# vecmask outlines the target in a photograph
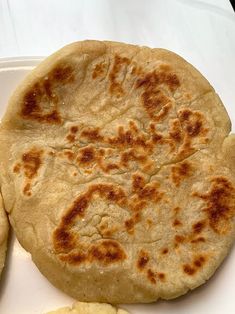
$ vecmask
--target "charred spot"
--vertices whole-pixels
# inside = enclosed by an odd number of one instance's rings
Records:
[[[165,273],[158,273],[158,278],[163,282],[165,282],[166,277]]]
[[[178,248],[180,244],[184,243],[186,240],[185,236],[180,235],[176,235],[174,238],[175,241],[174,246],[176,249]]]
[[[64,255],[60,256],[60,259],[63,261],[70,263],[70,264],[79,265],[82,263],[87,262],[88,258],[87,254],[79,252],[75,253],[71,253],[67,255]]]
[[[123,70],[124,72],[126,68],[130,63],[130,61],[128,58],[119,56],[120,55],[115,55],[115,56],[112,68],[109,74],[110,85],[109,88],[110,93],[117,96],[120,96],[124,94],[124,91],[122,85],[122,80],[119,79],[120,74]]]
[[[178,206],[174,208],[173,209],[173,210],[176,216],[180,211],[182,209]]]
[[[106,240],[93,246],[91,248],[89,251],[89,254],[91,261],[97,261],[101,262],[105,264],[109,264],[119,262],[125,259],[126,255],[124,251],[118,242],[111,240]]]
[[[180,222],[178,219],[176,219],[173,221],[173,225],[174,227],[178,227],[182,226],[181,220]]]
[[[68,159],[68,160],[72,161],[74,158],[74,153],[71,151],[65,151],[64,154]]]
[[[44,92],[44,90],[41,91],[38,86],[38,84],[35,84],[31,89],[31,90],[26,93],[24,97],[22,107],[21,114],[24,119],[28,119],[35,120],[39,122],[57,124],[61,123],[61,118],[57,110],[56,109],[52,109],[50,113],[43,113],[43,111],[41,107],[40,106],[41,99]],[[46,93],[48,94],[48,90]]]
[[[134,233],[134,229],[135,225],[136,224],[140,221],[141,217],[140,213],[138,212],[134,214],[133,217],[125,221],[125,225],[126,229],[129,234],[133,234]]]
[[[70,132],[74,134],[76,134],[78,131],[78,127],[77,126],[73,126],[70,128]]]
[[[48,80],[50,80],[54,83],[69,83],[73,81],[74,81],[74,70],[72,66],[68,64],[64,63],[63,64],[59,64],[54,67],[48,75]]]
[[[199,135],[204,136],[208,131],[208,129],[203,127],[203,124],[205,124],[205,119],[202,113],[201,113],[197,111],[193,111],[187,108],[188,109],[183,109],[179,111],[179,118],[184,130],[185,130],[189,137],[195,137]]]
[[[21,168],[21,164],[19,163],[17,163],[13,168],[13,172],[15,173],[19,173]]]
[[[68,134],[66,137],[67,140],[71,143],[73,143],[75,140],[75,135],[71,134]]]
[[[198,223],[193,224],[193,232],[197,234],[201,233],[204,228],[206,227],[206,221],[204,220],[200,221],[196,222]]]
[[[192,262],[192,265],[188,264],[183,265],[183,270],[187,275],[191,275],[190,276],[195,274],[199,269],[203,267],[206,262],[206,258],[202,255],[198,255],[200,256],[195,257]]]
[[[170,137],[175,141],[177,142],[181,142],[183,136],[182,133],[181,125],[179,120],[177,119],[176,119],[172,122],[171,123],[169,133]]]
[[[185,237],[180,235],[176,235],[174,239],[175,239],[175,242],[179,244],[184,242],[185,241]]]
[[[93,147],[87,147],[80,150],[80,156],[78,158],[79,163],[83,164],[87,164],[95,161],[96,159],[95,155],[95,151]]]
[[[147,112],[150,118],[155,120],[157,121],[167,116],[171,106],[167,104],[171,103],[170,102],[170,99],[166,96],[159,90],[148,90],[144,92],[143,92],[141,96],[142,101],[143,105]]]
[[[163,136],[161,134],[157,133],[156,133],[152,135],[152,141],[155,143],[160,142],[163,138]]]
[[[201,256],[196,257],[193,262],[194,266],[198,268],[202,267],[205,263],[206,261],[205,257],[201,255]]]
[[[28,183],[24,186],[23,193],[23,194],[27,196],[31,196],[31,192],[30,191],[31,187],[30,183]]]
[[[139,191],[144,188],[145,184],[145,180],[144,177],[138,174],[134,174],[132,177],[132,188],[133,192]]]
[[[162,193],[158,192],[157,188],[155,186],[151,186],[151,184],[150,184],[148,185],[147,185],[142,189],[138,192],[138,196],[141,198],[146,199],[148,199],[152,201],[159,201],[162,197]]]
[[[56,124],[61,123],[61,118],[59,113],[57,109],[58,99],[56,92],[56,87],[59,82],[64,84],[73,82],[73,70],[71,66],[66,64],[60,64],[55,67],[51,72],[49,72],[46,78],[42,78],[36,83],[32,85],[31,89],[28,90],[24,96],[22,104],[21,114],[24,119],[29,119],[44,123],[49,123]],[[42,109],[40,105],[42,102],[46,102],[48,106],[47,112]]]
[[[134,198],[130,203],[130,207],[134,212],[138,212],[142,210],[146,207],[147,203],[146,201],[142,200],[137,200]],[[150,220],[147,220],[147,221],[150,227],[151,223]]]
[[[184,266],[183,264],[183,270],[187,275],[191,275],[190,276],[195,274],[196,273],[196,269],[195,268],[190,266],[189,264],[185,264]]]
[[[85,195],[78,197],[74,202],[72,206],[68,211],[65,216],[63,216],[62,220],[62,224],[66,227],[72,224],[74,220],[77,216],[82,217],[86,216],[85,215],[85,211],[88,206],[89,200],[88,196],[85,193]]]
[[[135,150],[132,149],[128,151],[124,151],[121,155],[121,165],[125,167],[129,167],[128,166],[129,161],[136,161],[142,163],[146,162],[147,156],[145,155],[137,155],[135,151]]]
[[[43,151],[35,148],[36,149],[31,149],[31,150],[27,152],[22,155],[22,163],[24,171],[25,176],[30,179],[34,178],[37,174],[40,167],[42,163],[41,156],[42,158]]]
[[[167,249],[169,248],[163,248],[161,252],[163,255],[167,254],[169,250]]]
[[[106,165],[104,170],[107,172],[110,172],[108,171],[119,169],[119,166],[117,164],[113,163],[110,163]]]
[[[146,74],[141,78],[137,80],[136,85],[136,89],[141,88],[145,91],[141,94],[141,98],[143,105],[151,119],[159,120],[165,118],[169,111],[171,107],[171,102],[170,98],[163,93],[160,88],[161,85],[166,85],[171,92],[175,91],[180,84],[180,83],[176,74],[171,73],[167,70],[162,70],[158,72],[154,71]]]
[[[89,141],[94,142],[102,142],[104,138],[100,134],[100,129],[98,128],[89,128],[91,129],[84,130],[81,132],[81,136],[87,138]]]
[[[147,277],[149,281],[153,284],[156,284],[156,273],[155,273],[150,269],[148,269],[147,272]]]
[[[176,165],[172,166],[171,171],[171,175],[173,183],[178,187],[180,185],[181,181],[192,175],[192,165],[187,161],[185,161]]]
[[[53,234],[53,238],[54,246],[57,252],[67,252],[73,249],[74,247],[74,237],[71,233],[71,232],[64,230],[66,229],[61,228],[57,228],[54,232]]]
[[[193,196],[199,197],[206,202],[206,207],[202,208],[207,214],[209,222],[210,227],[217,233],[221,234],[225,234],[229,230],[230,226],[230,222],[235,213],[235,205],[234,207],[235,199],[235,191],[234,187],[231,182],[230,182],[224,177],[216,177],[211,180],[211,186],[209,192],[205,194],[193,193]]]
[[[118,135],[107,139],[107,142],[113,146],[117,146],[121,148],[128,147],[128,146],[131,147],[137,146],[145,148],[149,148],[148,146],[146,137],[143,135],[138,135],[138,131],[137,126],[135,130],[132,129],[134,128],[131,128],[125,131],[123,127],[121,125],[118,129]]]
[[[137,262],[137,266],[141,271],[145,268],[149,261],[149,254],[146,252],[142,250],[141,250],[139,254],[139,256]]]
[[[155,71],[148,73],[142,78],[138,79],[136,83],[136,88],[140,88],[140,87],[148,89],[152,89],[159,85],[164,84],[162,85],[167,85],[168,87],[171,91],[175,91],[180,85],[180,83],[178,78],[176,74],[172,73],[169,72],[165,70],[166,71],[158,71],[160,72]]]
[[[206,242],[205,238],[203,237],[200,237],[196,238],[192,240],[191,239],[191,243],[195,243],[193,244],[198,243],[202,243]]]
[[[100,77],[104,75],[105,74],[105,70],[106,66],[104,62],[102,62],[100,63],[95,65],[95,67],[92,74],[92,78],[95,79],[98,77]]]

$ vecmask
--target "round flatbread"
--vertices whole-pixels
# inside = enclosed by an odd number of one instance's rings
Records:
[[[31,253],[33,260],[44,275],[55,285],[73,297],[83,301],[116,303],[149,302],[162,298],[174,298],[204,283],[214,272],[229,251],[235,234],[234,136],[228,136],[230,129],[230,120],[219,98],[205,78],[181,57],[164,49],[155,49],[111,42],[85,41],[68,45],[45,60],[22,82],[11,98],[0,129],[0,148],[2,192],[6,208],[18,239],[25,249]]]
[[[7,246],[8,227],[8,222],[6,214],[4,210],[3,205],[1,194],[0,195],[0,277],[4,266],[6,254]]]

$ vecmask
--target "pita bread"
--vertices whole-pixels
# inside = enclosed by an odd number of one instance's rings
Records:
[[[90,303],[78,302],[74,304],[73,304],[72,308],[68,307],[61,308],[55,311],[53,311],[46,314],[49,314],[98,314],[128,314],[128,312],[124,310],[115,308],[109,304],[99,303]]]
[[[33,260],[40,270],[54,285],[80,301],[117,303],[150,302],[159,298],[168,299],[177,297],[202,284],[211,277],[229,251],[235,236],[234,136],[228,136],[230,129],[230,120],[218,96],[204,77],[183,59],[170,51],[110,42],[85,41],[72,44],[60,50],[40,64],[19,86],[11,98],[0,129],[0,148],[2,192],[11,223],[22,246],[31,253]]]
[[[0,195],[0,276],[2,272],[4,266],[6,253],[7,247],[8,226],[8,222],[3,206],[1,194]]]

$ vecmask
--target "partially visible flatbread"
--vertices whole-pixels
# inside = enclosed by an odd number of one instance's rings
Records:
[[[93,303],[77,302],[71,307],[66,307],[55,310],[48,313],[46,314],[128,314],[128,312],[122,309],[118,309],[109,304],[101,303]]]
[[[7,247],[8,225],[8,222],[6,214],[3,207],[3,204],[1,194],[0,197],[0,276],[4,266]]]

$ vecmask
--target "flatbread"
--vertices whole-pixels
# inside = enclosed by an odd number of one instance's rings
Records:
[[[4,267],[6,254],[7,246],[8,228],[8,222],[6,214],[4,210],[3,205],[1,194],[0,195],[0,277]]]
[[[79,302],[75,302],[72,307],[66,307],[55,310],[48,313],[46,314],[128,314],[128,312],[122,309],[117,309],[111,305],[110,304],[100,303],[91,303]]]
[[[229,251],[235,236],[234,136],[228,136],[230,129],[230,120],[219,98],[208,82],[197,70],[176,54],[163,49],[153,49],[112,42],[85,41],[71,44],[52,55],[39,65],[19,86],[11,98],[0,128],[0,149],[2,192],[11,223],[22,246],[31,253],[33,260],[39,269],[54,285],[80,301],[117,303],[152,302],[159,298],[168,299],[177,297],[202,284],[211,277]]]

